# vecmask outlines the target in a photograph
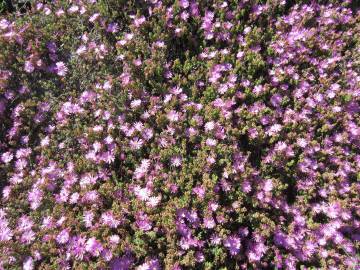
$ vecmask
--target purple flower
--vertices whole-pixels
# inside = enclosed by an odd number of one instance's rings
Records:
[[[23,265],[23,270],[33,270],[34,268],[34,261],[32,257],[27,257],[24,262]]]
[[[69,247],[71,255],[74,256],[75,259],[79,260],[83,260],[84,256],[86,252],[86,248],[87,244],[86,238],[79,236],[75,236],[71,238],[71,239]]]
[[[120,221],[116,219],[111,211],[107,211],[101,215],[101,220],[102,224],[110,227],[111,228],[117,228],[119,226],[120,222]]]
[[[25,63],[24,70],[28,73],[32,73],[34,70],[35,69],[34,66],[31,61],[26,61]]]
[[[101,243],[97,240],[96,239],[95,237],[92,237],[88,239],[86,243],[85,250],[91,254],[92,256],[97,257],[98,257],[103,249],[103,247]]]
[[[119,244],[120,240],[120,237],[117,235],[114,235],[110,236],[109,240],[110,244],[115,246],[115,245]]]
[[[179,113],[173,110],[172,109],[169,113],[168,111],[167,117],[170,122],[175,122],[179,121],[180,115]]]
[[[39,187],[34,187],[28,194],[28,200],[30,203],[31,209],[36,210],[40,205],[42,199],[43,193],[42,191],[37,188]]]
[[[234,235],[227,237],[224,241],[224,246],[229,249],[230,254],[234,256],[238,254],[240,250],[241,244],[240,238]]]
[[[202,186],[199,186],[195,187],[192,189],[193,193],[197,195],[200,199],[203,199],[205,196],[205,190]]]
[[[13,234],[11,230],[8,226],[8,222],[6,218],[5,217],[0,215],[0,242],[8,241],[12,239]]]
[[[136,137],[130,141],[130,145],[131,149],[135,150],[139,150],[143,145],[144,141],[143,140]]]
[[[1,159],[5,164],[6,164],[10,162],[13,158],[13,154],[10,152],[4,152],[3,154],[2,152]]]
[[[215,227],[216,225],[216,224],[213,218],[211,217],[207,218],[204,218],[204,222],[202,223],[204,223],[204,227],[210,229]]]
[[[159,261],[156,259],[151,259],[153,260],[149,260],[149,261],[144,263],[136,268],[136,270],[159,270],[161,269]]]
[[[63,230],[57,235],[56,240],[59,244],[66,244],[69,240],[69,233],[68,229],[65,229]]]
[[[119,31],[119,27],[117,23],[110,23],[107,28],[106,31],[111,33],[115,33]]]
[[[182,163],[182,161],[181,157],[177,156],[173,157],[171,159],[171,165],[175,167],[180,167]]]
[[[151,230],[152,226],[151,222],[147,215],[145,213],[141,212],[137,214],[136,220],[136,224],[139,229],[144,231],[148,231]]]
[[[68,70],[69,69],[65,66],[64,62],[57,62],[56,64],[55,71],[57,75],[61,76],[65,76]]]
[[[24,231],[21,236],[20,241],[21,243],[29,245],[29,244],[35,240],[36,236],[34,231],[32,230],[26,230],[28,231]]]
[[[189,1],[187,0],[180,0],[180,2],[179,2],[181,7],[185,9],[189,7]]]
[[[125,255],[119,258],[115,258],[111,263],[110,266],[111,270],[129,270],[133,264],[134,263],[134,259],[132,256],[128,255]]]
[[[217,144],[217,140],[211,138],[207,138],[209,139],[206,139],[206,145],[212,147],[216,146]]]
[[[94,218],[94,213],[91,211],[85,211],[83,215],[83,221],[85,222],[85,226],[87,227],[91,227],[92,226],[92,222]]]

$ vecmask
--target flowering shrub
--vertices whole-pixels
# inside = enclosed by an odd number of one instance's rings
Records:
[[[0,21],[0,269],[170,269],[355,269],[359,266],[360,214],[359,202],[360,156],[360,13],[356,1],[274,1],[128,0],[36,1],[26,12],[3,13]]]

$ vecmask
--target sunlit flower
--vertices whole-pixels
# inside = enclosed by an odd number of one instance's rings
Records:
[[[55,70],[57,74],[57,75],[61,76],[65,76],[68,70],[69,69],[65,66],[64,62],[57,62],[56,65]]]

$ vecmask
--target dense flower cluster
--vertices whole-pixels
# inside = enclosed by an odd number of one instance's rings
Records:
[[[357,1],[213,0],[128,0],[58,0],[54,1],[35,1],[27,12],[1,15],[0,23],[0,269],[96,269],[139,270],[222,269],[355,269],[359,268],[360,207],[360,13]]]

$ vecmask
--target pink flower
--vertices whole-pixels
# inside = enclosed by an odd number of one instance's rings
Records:
[[[216,146],[217,142],[217,140],[210,138],[209,137],[206,141],[206,145],[207,145],[211,147]]]
[[[171,122],[177,122],[179,119],[179,113],[173,110],[171,110],[167,115],[168,120]]]
[[[177,156],[173,157],[171,159],[171,165],[175,167],[180,167],[182,163],[182,161],[181,157]]]
[[[61,76],[65,76],[68,70],[64,63],[65,62],[57,62],[56,64],[55,71],[57,75]]]
[[[21,234],[20,242],[24,244],[29,244],[34,241],[36,237],[34,231],[30,230],[26,230],[28,231],[23,232],[22,236]]]
[[[19,218],[18,223],[17,229],[22,232],[25,231],[27,231],[31,229],[34,223],[33,222],[28,216],[24,215],[23,216]]]
[[[162,48],[166,47],[165,46],[165,44],[161,39],[160,41],[156,41],[155,43],[155,47]]]
[[[10,162],[13,158],[13,154],[10,152],[6,152],[1,155],[1,160],[6,164]]]
[[[98,153],[101,149],[102,148],[102,144],[100,142],[96,141],[93,143],[93,148],[95,153]]]
[[[95,237],[92,237],[88,239],[86,243],[85,250],[91,254],[92,256],[97,257],[98,257],[103,249],[103,247],[99,241],[97,241]]]
[[[146,187],[145,188],[141,188],[138,186],[136,186],[134,190],[135,195],[141,200],[144,201],[148,200],[151,195],[151,190]]]
[[[216,224],[213,218],[211,217],[207,218],[204,218],[204,223],[203,221],[204,227],[209,229],[214,228]]]
[[[75,236],[71,238],[69,246],[70,248],[70,253],[78,260],[82,260],[86,252],[86,238],[79,236]]]
[[[130,145],[131,149],[135,150],[139,150],[142,146],[143,144],[143,140],[136,137],[130,141]]]
[[[140,16],[142,17],[136,18],[134,20],[134,24],[137,28],[138,27],[146,21],[146,18],[144,16]]]
[[[0,29],[4,30],[10,25],[9,21],[5,19],[1,19],[0,22]]]
[[[71,6],[68,10],[68,13],[72,14],[73,13],[77,12],[79,9],[79,7],[75,5]]]
[[[90,211],[86,211],[85,213],[84,211],[83,218],[84,223],[85,221],[85,225],[86,227],[90,227],[92,226],[92,222],[94,218],[94,213]]]
[[[76,54],[80,55],[84,53],[84,51],[85,53],[87,49],[85,45],[81,45],[76,51]]]
[[[252,190],[250,182],[245,180],[242,184],[242,190],[244,193],[248,193]]]
[[[27,257],[25,261],[23,263],[23,270],[33,270],[34,268],[34,261],[32,257]]]
[[[43,193],[38,187],[34,187],[28,194],[28,201],[30,202],[31,208],[31,209],[36,210],[40,205],[42,199]]]
[[[136,99],[132,101],[130,105],[131,108],[136,108],[140,106],[142,102],[140,99]]]
[[[211,121],[209,123],[208,121],[205,125],[205,131],[210,131],[214,130],[215,126],[215,122]]]
[[[150,220],[146,214],[141,212],[142,213],[138,213],[136,219],[136,224],[139,229],[143,231],[149,231],[152,227],[151,221]]]
[[[115,245],[116,245],[120,242],[120,238],[119,235],[111,235],[109,239],[110,244]]]
[[[273,184],[271,179],[266,179],[263,186],[263,190],[266,192],[270,192],[273,188]]]
[[[101,221],[103,225],[106,225],[110,227],[111,228],[117,228],[119,226],[120,222],[120,221],[116,219],[113,215],[111,211],[107,211],[101,215]]]
[[[6,222],[4,225],[4,222],[0,221],[0,242],[8,241],[12,239],[13,235],[13,234],[10,228],[9,229]]]
[[[49,229],[54,227],[54,225],[53,218],[51,216],[47,216],[43,218],[42,225],[40,227],[43,229]]]
[[[197,195],[199,198],[203,199],[205,195],[205,190],[202,186],[198,186],[193,188],[193,193]]]
[[[28,73],[32,73],[34,70],[35,69],[32,63],[33,62],[27,61],[26,60],[24,70]]]
[[[100,15],[99,13],[94,13],[89,19],[90,22],[93,22],[97,20]]]
[[[180,0],[180,6],[185,9],[189,7],[189,1],[187,0]]]
[[[65,229],[63,230],[57,235],[56,240],[59,244],[66,244],[69,240],[69,234],[68,229]]]
[[[229,237],[225,239],[224,244],[225,247],[227,247],[231,255],[235,256],[236,255],[239,253],[241,245],[240,238],[236,236],[229,236]]]
[[[153,196],[149,197],[146,203],[146,204],[148,207],[152,207],[152,208],[157,206],[160,203],[161,199],[161,195],[157,196]]]
[[[144,177],[148,170],[150,165],[150,160],[146,159],[144,159],[141,161],[141,165],[135,169],[134,176],[137,179],[142,179],[140,178]]]
[[[136,270],[160,270],[161,268],[158,260],[156,259],[154,259],[144,263],[136,268]]]
[[[106,163],[110,164],[114,162],[115,158],[115,157],[114,153],[110,152],[111,151],[108,151],[104,152],[101,156],[101,160],[102,160]]]
[[[283,127],[279,124],[275,124],[271,126],[266,133],[267,134],[271,136],[272,136],[280,132],[282,128]]]
[[[76,204],[78,201],[80,197],[79,193],[77,192],[73,193],[70,197],[69,202],[71,204]]]

